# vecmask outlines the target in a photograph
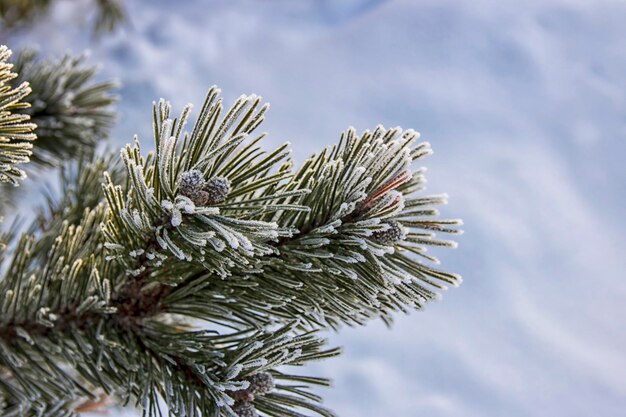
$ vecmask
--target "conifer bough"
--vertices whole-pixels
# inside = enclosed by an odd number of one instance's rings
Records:
[[[81,155],[92,155],[97,145],[107,137],[115,119],[115,115],[112,106],[117,99],[112,92],[117,84],[113,82],[93,82],[97,67],[85,65],[85,54],[75,57],[68,55],[59,60],[40,59],[34,50],[26,49],[16,55],[14,71],[20,75],[13,81],[14,86],[27,81],[32,91],[24,100],[30,105],[21,112],[29,115],[31,122],[36,124],[37,142],[33,149],[33,161],[50,166],[58,165],[58,161],[63,161]]]
[[[413,130],[375,128],[358,135],[352,128],[342,134],[338,144],[320,151],[294,170],[288,143],[266,153],[258,146],[264,134],[256,133],[267,109],[257,96],[242,96],[225,112],[219,90],[212,86],[191,130],[184,130],[192,107],[186,106],[180,116],[173,118],[169,104],[162,100],[153,106],[154,151],[143,153],[138,139],[121,150],[121,166],[108,156],[83,163],[64,180],[75,184],[66,190],[88,193],[89,198],[63,197],[64,209],[38,218],[39,229],[18,238],[5,263],[0,290],[0,414],[4,416],[66,416],[112,404],[141,407],[144,416],[227,416],[231,417],[333,415],[310,389],[317,385],[329,385],[326,379],[294,374],[291,368],[339,354],[315,333],[321,329],[363,324],[378,317],[389,323],[394,312],[420,308],[448,285],[458,285],[461,278],[429,265],[438,261],[426,253],[426,245],[454,246],[454,242],[437,238],[434,233],[458,233],[459,220],[439,220],[434,206],[445,202],[445,196],[422,196],[424,168],[414,168],[414,162],[432,152]],[[107,166],[101,191],[97,191],[98,171]]]
[[[0,3],[0,35],[4,32],[11,32],[29,25],[40,18],[46,15],[55,3],[59,3],[62,1],[48,0],[2,0]],[[95,10],[95,15],[93,25],[93,35],[99,35],[105,32],[111,32],[126,21],[126,13],[122,4],[122,0],[92,0],[88,10]],[[76,1],[72,3],[80,3]]]
[[[23,82],[14,87],[9,83],[18,76],[12,71],[13,65],[8,62],[12,52],[5,45],[0,45],[0,184],[6,182],[17,186],[20,180],[25,177],[25,173],[18,165],[28,162],[32,153],[32,142],[35,138],[33,131],[36,126],[28,121],[30,116],[16,113],[16,111],[28,108],[29,104],[22,100],[31,92],[28,82]]]

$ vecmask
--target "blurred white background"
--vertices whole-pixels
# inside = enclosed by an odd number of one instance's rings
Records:
[[[341,131],[351,125],[362,131],[380,124],[418,129],[436,152],[427,161],[430,193],[449,193],[451,204],[442,210],[446,216],[464,218],[465,230],[458,250],[437,252],[445,269],[463,274],[465,283],[422,312],[399,318],[391,331],[378,323],[329,335],[331,343],[345,346],[343,357],[316,365],[310,372],[334,378],[334,388],[323,392],[327,405],[343,417],[618,416],[626,414],[626,255],[626,167],[626,3],[622,1],[554,0],[501,1],[489,0],[290,0],[204,1],[126,0],[131,25],[95,43],[81,22],[89,11],[87,1],[61,1],[47,20],[7,41],[11,47],[36,44],[49,56],[92,49],[91,62],[102,62],[101,79],[115,77],[122,82],[119,120],[112,146],[123,146],[136,132],[149,147],[151,101],[165,96],[179,109],[187,102],[195,102],[197,110],[209,85],[218,84],[230,101],[242,93],[257,93],[273,104],[264,129],[270,133],[267,146],[291,140],[297,161],[337,140]]]

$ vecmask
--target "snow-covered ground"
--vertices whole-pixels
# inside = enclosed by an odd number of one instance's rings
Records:
[[[12,39],[12,46],[35,42],[51,55],[91,48],[93,62],[103,62],[102,78],[117,77],[122,83],[119,123],[114,136],[115,147],[131,140],[134,133],[150,144],[150,102],[164,96],[179,108],[188,101],[199,105],[208,86],[218,84],[230,100],[242,93],[258,93],[273,104],[264,129],[270,133],[267,146],[291,140],[297,160],[337,139],[341,131],[352,124],[360,131],[380,124],[418,129],[436,152],[427,160],[430,191],[452,196],[443,214],[465,219],[465,232],[456,251],[438,252],[445,268],[463,274],[465,283],[422,312],[399,318],[391,332],[378,323],[329,335],[332,343],[346,346],[343,357],[316,365],[313,371],[334,378],[335,388],[323,392],[327,405],[345,417],[620,416],[626,408],[626,255],[626,165],[626,3],[615,0],[528,0],[523,2],[483,0],[291,0],[203,1],[127,0],[132,24],[123,31],[94,43],[79,22],[86,2],[62,1],[50,18],[33,32]]]

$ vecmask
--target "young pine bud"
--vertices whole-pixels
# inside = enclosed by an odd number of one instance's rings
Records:
[[[219,175],[218,177],[214,177],[207,181],[202,190],[207,193],[207,197],[208,199],[206,204],[210,205],[222,203],[226,198],[231,189],[230,183],[228,179]]]
[[[202,172],[198,170],[192,170],[181,173],[179,181],[179,192],[193,201],[195,205],[203,206],[207,203],[209,196],[203,189],[206,185]]]
[[[376,232],[372,235],[372,240],[382,245],[388,246],[392,246],[402,241],[406,238],[406,231],[404,227],[398,222],[394,220],[390,220],[385,223],[390,227],[387,230]]]
[[[275,387],[273,377],[268,372],[262,372],[251,376],[246,379],[250,384],[247,390],[254,395],[261,396],[267,394]]]

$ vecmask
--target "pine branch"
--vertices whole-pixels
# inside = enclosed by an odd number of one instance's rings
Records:
[[[242,96],[225,112],[217,88],[211,89],[190,134],[183,131],[191,108],[187,106],[180,117],[172,119],[170,105],[161,100],[153,109],[155,150],[143,155],[137,139],[121,151],[121,171],[106,158],[83,163],[63,177],[62,199],[51,199],[29,234],[22,237],[12,252],[0,290],[6,297],[0,303],[0,407],[5,415],[66,415],[107,398],[142,407],[146,416],[160,416],[159,399],[164,399],[170,413],[177,416],[299,416],[308,410],[325,417],[333,414],[319,405],[320,398],[309,392],[310,385],[327,385],[326,380],[285,374],[280,366],[304,364],[339,354],[336,349],[326,350],[314,330],[346,324],[360,324],[377,317],[389,322],[392,313],[420,307],[448,284],[457,285],[461,278],[424,264],[414,257],[437,261],[424,253],[426,245],[454,246],[452,242],[436,238],[435,233],[457,233],[458,220],[439,220],[433,205],[444,203],[444,197],[420,197],[424,182],[423,169],[413,169],[414,162],[431,152],[428,144],[416,144],[416,132],[378,127],[359,136],[351,129],[342,136],[339,144],[311,157],[293,172],[287,144],[265,154],[258,145],[264,134],[255,133],[267,109],[256,96]],[[114,168],[105,174],[101,193],[93,189],[103,166]]]
[[[0,31],[11,32],[30,26],[38,20],[47,15],[54,2],[51,0],[3,0],[0,3]],[[92,31],[96,37],[106,32],[112,32],[127,20],[126,13],[120,0],[93,0],[93,8],[96,12]]]
[[[455,226],[461,221],[429,219],[439,213],[430,206],[445,203],[445,197],[414,197],[425,181],[420,168],[412,174],[409,170],[411,162],[431,153],[427,143],[409,149],[418,135],[410,130],[403,134],[397,129],[386,131],[379,127],[373,133],[365,132],[359,139],[353,131],[346,132],[339,147],[331,148],[305,162],[303,166],[283,188],[287,190],[310,189],[297,203],[311,207],[310,212],[287,212],[270,215],[264,218],[299,231],[291,237],[284,237],[273,244],[277,252],[258,258],[254,268],[263,273],[249,274],[234,268],[230,279],[222,281],[205,271],[193,275],[169,297],[171,311],[178,311],[175,297],[193,292],[199,300],[216,298],[215,303],[230,305],[244,322],[264,325],[270,319],[266,311],[271,311],[273,318],[301,317],[311,325],[337,327],[340,323],[361,324],[374,317],[382,317],[388,322],[393,311],[407,311],[406,305],[421,308],[424,302],[438,297],[436,290],[445,289],[445,284],[458,285],[460,277],[430,267],[406,255],[412,253],[434,263],[439,261],[425,253],[425,245],[453,246],[453,242],[436,239],[433,231],[459,233]],[[227,303],[222,300],[224,294],[237,294]]]
[[[31,105],[21,112],[30,116],[32,122],[37,125],[37,141],[33,151],[33,159],[37,162],[56,167],[68,159],[83,158],[90,159],[95,147],[107,137],[115,119],[113,108],[116,98],[112,93],[117,84],[111,81],[101,82],[93,81],[98,67],[85,65],[85,56],[72,57],[68,55],[57,61],[39,59],[33,50],[23,50],[15,59],[15,70],[19,75],[13,82],[13,86],[28,80],[33,92],[25,100]]]
[[[52,3],[51,0],[5,0],[0,3],[0,21],[2,27],[10,29],[14,29],[21,26],[32,23],[33,20],[46,13]]]
[[[122,5],[122,0],[96,0],[95,2],[98,10],[93,29],[93,33],[96,37],[107,32],[113,32],[127,20],[126,13]]]
[[[17,113],[28,107],[28,103],[22,101],[31,91],[28,82],[23,82],[13,88],[10,83],[18,75],[12,71],[13,65],[7,62],[12,52],[5,46],[0,44],[0,183],[7,182],[14,185],[18,185],[18,181],[25,177],[25,172],[15,166],[28,162],[31,154],[32,142],[36,138],[32,132],[35,127],[34,123],[28,123],[29,116]]]
[[[175,195],[176,179],[184,173],[186,153],[175,156],[175,144],[183,128],[168,119],[170,108],[162,102],[155,112],[155,133],[157,152],[144,161],[139,155],[138,145],[125,150],[127,170],[135,187],[133,194],[140,205],[129,199],[125,204],[123,190],[107,184],[110,205],[114,209],[108,245],[122,260],[141,252],[140,263],[126,263],[130,271],[158,282],[161,276],[176,275],[178,282],[162,282],[172,288],[165,292],[166,312],[177,313],[193,311],[195,317],[226,326],[233,316],[242,324],[261,326],[299,316],[313,326],[338,326],[341,322],[360,325],[370,318],[381,317],[388,322],[393,311],[407,311],[406,305],[421,308],[424,302],[438,297],[437,291],[460,282],[460,277],[430,267],[407,256],[410,252],[434,263],[439,261],[425,253],[424,245],[453,246],[452,242],[435,238],[434,232],[457,233],[458,220],[427,219],[439,214],[430,206],[445,203],[444,197],[414,197],[424,184],[423,169],[410,172],[412,162],[430,153],[428,143],[411,147],[418,136],[414,131],[386,130],[380,127],[359,137],[351,130],[343,136],[339,145],[313,157],[287,182],[287,174],[258,193],[230,200],[239,188],[238,183],[225,201],[212,207],[197,207],[183,195]],[[230,247],[237,250],[228,269],[212,263],[207,240],[215,238],[215,233],[201,236],[213,219],[232,227],[239,224],[232,217],[259,220],[258,227],[280,224],[290,232],[279,238],[267,237],[262,250],[247,258],[236,237],[221,234],[211,246],[220,255]],[[232,164],[223,166],[219,173],[229,172],[229,178],[242,179],[236,170],[259,165],[242,163],[248,155],[255,155],[255,140],[231,156]],[[217,118],[218,111],[214,110],[216,92],[212,89],[195,129],[232,123],[228,116],[220,123]],[[165,194],[157,185],[170,184],[167,193],[172,200],[161,209],[156,195]],[[197,215],[205,219],[200,228],[189,233],[185,228],[196,226]],[[183,151],[188,141],[193,146],[193,136],[184,138]],[[158,270],[166,258],[168,265],[165,271]],[[195,241],[186,237],[185,233],[201,237]],[[193,252],[200,253],[199,260],[194,259]],[[187,109],[180,120],[186,120]]]

